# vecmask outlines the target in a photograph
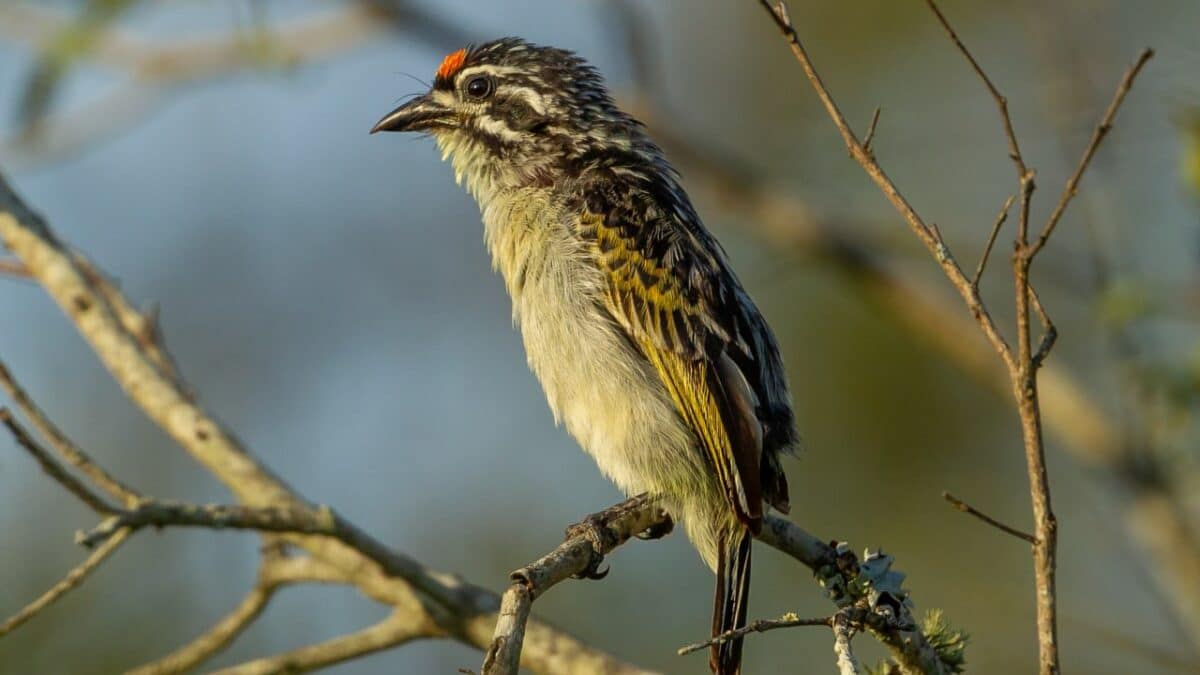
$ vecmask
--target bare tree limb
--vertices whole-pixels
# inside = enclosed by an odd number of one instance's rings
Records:
[[[793,53],[842,137],[852,157],[860,164],[887,199],[902,216],[911,230],[928,250],[960,295],[983,332],[1007,366],[1011,368],[1015,366],[1012,350],[999,331],[975,289],[934,228],[926,224],[887,175],[871,153],[865,150],[843,115],[815,69],[788,16],[786,7],[782,2],[773,7],[768,0],[759,0],[784,35]]]
[[[99,487],[126,506],[131,506],[138,501],[138,494],[110,474],[97,464],[62,432],[49,419],[36,405],[12,375],[6,365],[0,360],[0,387],[3,387],[15,404],[43,438],[47,440],[60,456],[78,469]],[[95,511],[106,513],[99,506],[84,499]],[[29,435],[21,433],[10,425],[18,440]],[[5,421],[11,420],[11,415]]]
[[[212,675],[264,675],[308,672],[404,644],[414,639],[428,636],[437,630],[437,626],[414,621],[414,616],[400,612],[395,612],[386,619],[366,629],[324,642],[299,648],[284,653],[216,671]]]
[[[1037,540],[1034,536],[1005,524],[989,516],[950,494],[949,492],[943,492],[942,497],[956,509],[969,514],[998,529],[1019,539],[1021,539],[1036,546]]]
[[[1006,221],[1013,202],[1015,198],[1014,196],[1009,196],[998,213],[988,237],[975,272],[971,280],[971,284],[978,289],[978,287],[997,237],[1003,225]]]
[[[1111,129],[1117,113],[1132,86],[1134,81],[1148,61],[1154,56],[1154,49],[1146,48],[1139,55],[1133,64],[1125,72],[1101,120],[1095,128],[1074,172],[1066,183],[1060,198],[1037,239],[1026,254],[1030,257],[1034,256],[1043,248],[1077,192],[1079,183],[1101,143]]]
[[[115,512],[115,508],[108,503],[58,463],[45,449],[40,446],[14,418],[9,409],[0,407],[0,422],[6,426],[15,439],[39,464],[43,471],[95,512],[105,515]]]
[[[834,617],[802,618],[790,612],[777,619],[762,619],[754,621],[744,627],[724,632],[707,640],[687,645],[677,650],[677,654],[681,656],[707,649],[711,646],[721,644],[735,638],[742,637],[755,632],[765,632],[782,628],[787,628],[801,626],[821,626],[832,627]]]
[[[511,573],[512,585],[503,593],[500,612],[492,641],[485,653],[480,675],[517,675],[525,630],[533,600],[561,581],[591,570],[595,574],[599,559],[634,536],[670,522],[669,517],[646,494],[630,499],[605,512],[601,521],[589,523],[591,534],[582,530],[573,533],[558,547],[538,560]]]
[[[196,404],[184,387],[162,368],[143,343],[131,335],[95,281],[70,250],[60,243],[42,220],[25,206],[0,176],[0,238],[60,306],[130,398],[188,452],[233,492],[243,506],[312,509],[311,505],[258,463],[228,431]],[[304,550],[342,574],[368,597],[389,605],[416,626],[438,626],[431,637],[445,635],[482,649],[490,643],[500,599],[495,594],[446,574],[429,569],[412,558],[391,550],[343,519],[335,518],[336,536],[280,533],[281,539]],[[522,662],[534,671],[544,673],[610,673],[625,675],[646,673],[541,622],[531,621],[527,627]]]
[[[258,618],[278,590],[285,585],[301,583],[344,583],[346,578],[335,570],[308,556],[266,555],[263,560],[256,584],[237,606],[207,631],[165,657],[128,671],[125,675],[172,675],[190,671],[224,649]]]
[[[836,662],[840,675],[858,675],[861,671],[861,666],[852,651],[851,642],[855,630],[844,612],[840,612],[832,617],[832,627],[835,638],[834,643],[834,650],[837,658]]]
[[[0,626],[0,636],[7,634],[27,621],[77,587],[101,564],[124,543],[130,533],[127,529],[117,532],[89,555],[87,559],[73,569],[60,581],[35,600],[5,621]]]
[[[291,68],[355,49],[393,30],[403,30],[442,49],[451,44],[460,46],[470,41],[464,32],[413,2],[376,0],[352,3],[331,12],[318,12],[274,26],[256,40],[224,34],[157,42],[105,25],[97,25],[87,52],[88,62],[126,73],[131,80],[117,85],[97,102],[77,110],[30,121],[37,132],[0,141],[0,156],[16,156],[18,161],[43,163],[73,154],[130,126],[169,99],[167,95],[182,86],[239,72]],[[74,25],[75,18],[61,11],[23,4],[0,4],[0,35],[42,50]]]
[[[811,62],[783,2],[773,5],[767,0],[759,0],[789,43],[791,50],[852,155],[934,257],[1007,367],[1021,423],[1036,534],[1033,550],[1037,604],[1037,618],[1040,668],[1043,675],[1055,675],[1060,671],[1057,639],[1056,572],[1057,522],[1051,506],[1038,396],[1037,371],[1058,335],[1046,315],[1046,336],[1035,355],[1031,345],[1029,321],[1031,289],[1029,270],[1032,259],[1044,241],[1031,247],[1028,242],[1030,199],[1035,188],[1034,172],[1025,164],[1004,98],[960,39],[933,0],[925,2],[996,101],[1008,142],[1010,158],[1017,169],[1021,200],[1013,266],[1018,341],[1016,354],[1000,335],[978,293],[978,284],[967,280],[951,254],[935,224],[926,225],[871,154],[859,142]],[[1064,208],[1098,144],[1103,137],[1134,78],[1152,53],[1148,49],[1126,74],[1074,177],[1069,181],[1060,204]],[[1058,207],[1042,233],[1047,235],[1060,215]]]

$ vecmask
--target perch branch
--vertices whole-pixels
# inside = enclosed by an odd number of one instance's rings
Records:
[[[669,517],[649,498],[643,495],[631,499],[606,512],[603,522],[592,524],[598,534],[592,537],[582,532],[573,534],[547,555],[510,574],[511,584],[502,597],[500,613],[491,643],[485,654],[480,675],[517,675],[525,629],[534,600],[559,582],[585,572],[601,558],[636,535],[670,522]]]
[[[231,490],[243,506],[311,509],[310,504],[255,460],[229,432],[194,402],[182,384],[166,374],[140,340],[131,335],[78,259],[16,195],[0,175],[0,238],[62,309],[118,383],[147,416],[178,441],[179,445]],[[436,636],[448,636],[481,649],[489,646],[500,600],[494,593],[451,576],[429,569],[410,557],[391,550],[350,523],[335,518],[339,537],[288,533],[277,535],[338,571],[367,596],[408,615],[414,625],[439,627]],[[531,620],[526,630],[524,664],[537,673],[614,673],[622,675],[646,673],[543,623]]]
[[[851,648],[851,640],[856,630],[843,611],[833,616],[832,625],[834,636],[834,648],[839,675],[859,675],[861,667]]]

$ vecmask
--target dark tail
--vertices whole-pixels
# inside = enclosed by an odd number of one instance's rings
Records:
[[[750,586],[752,533],[743,527],[738,534],[733,535],[733,540],[725,542],[719,553],[712,628],[712,635],[716,635],[745,626]],[[736,638],[710,648],[710,667],[715,675],[739,675],[742,649],[742,638]]]

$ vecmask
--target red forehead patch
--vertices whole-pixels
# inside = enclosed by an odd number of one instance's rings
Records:
[[[451,79],[464,66],[467,56],[467,50],[464,48],[447,55],[443,60],[436,72],[436,77],[443,79]]]

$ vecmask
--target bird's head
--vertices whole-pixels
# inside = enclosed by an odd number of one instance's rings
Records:
[[[578,174],[594,156],[611,151],[637,154],[657,152],[633,119],[616,108],[598,72],[569,51],[535,45],[516,38],[504,38],[451,53],[441,62],[430,90],[389,112],[371,131],[414,131],[433,135],[445,157],[451,157],[458,181],[466,179],[469,190],[482,201],[497,189],[552,184]]]

